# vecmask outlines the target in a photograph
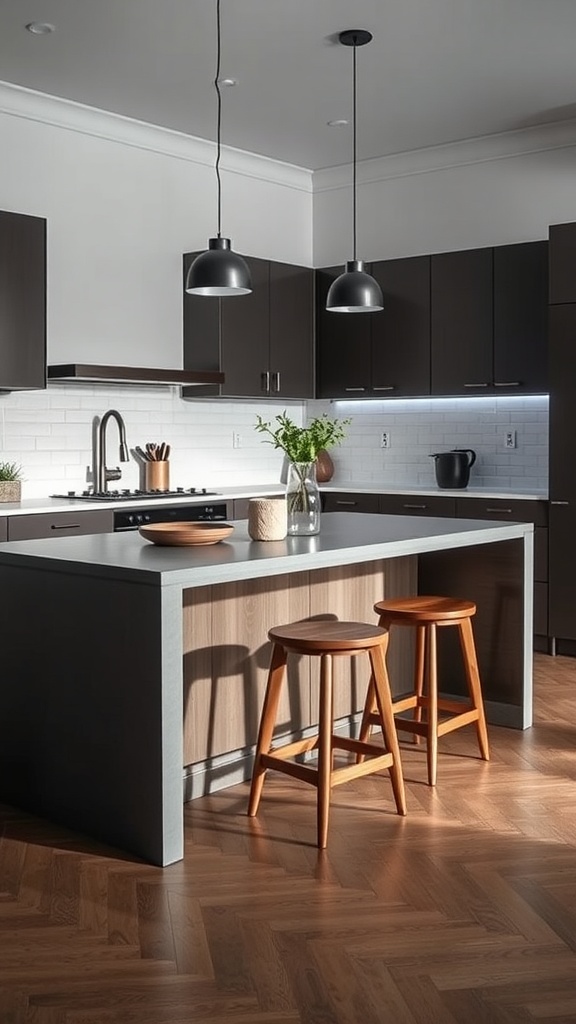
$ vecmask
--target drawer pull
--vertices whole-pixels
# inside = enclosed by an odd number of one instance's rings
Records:
[[[265,371],[261,373],[261,390],[266,393],[270,392],[270,371]]]
[[[428,507],[427,506],[426,504],[403,504],[402,508],[409,509],[417,509],[424,510]]]
[[[350,501],[342,500],[337,499],[336,502],[337,505],[348,506],[356,506],[358,502],[354,501]]]
[[[374,386],[372,390],[375,391],[390,391],[395,390],[396,385],[390,385],[388,386]]]
[[[271,374],[272,386],[272,390],[275,394],[280,392],[280,372],[276,371]]]
[[[363,392],[367,389],[364,387],[346,387],[345,390],[347,392]]]
[[[477,383],[466,383],[465,382],[464,387],[469,388],[485,388],[489,386],[487,382],[479,382]]]
[[[549,502],[551,505],[562,506],[567,506],[570,504],[569,501],[563,500],[553,500]]]
[[[65,524],[61,525],[53,524],[50,525],[51,530],[64,530],[75,529],[80,528],[80,524],[76,524],[72,523],[73,524]]]
[[[514,381],[502,382],[494,381],[494,387],[520,387],[522,383],[521,381]]]
[[[505,513],[512,514],[513,509],[507,508],[497,508],[487,507],[485,512],[492,513]]]

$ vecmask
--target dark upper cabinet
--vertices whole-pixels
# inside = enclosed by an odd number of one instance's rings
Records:
[[[383,312],[370,317],[372,366],[371,379],[372,394],[384,397],[421,396],[430,394],[431,378],[430,355],[430,272],[431,260],[429,256],[372,262],[372,274],[382,288],[384,304]]]
[[[438,395],[484,394],[489,390],[492,382],[493,283],[493,252],[491,248],[438,254],[431,257],[431,337],[432,393]]]
[[[512,394],[545,392],[547,388],[547,287],[548,245],[546,240],[498,247],[432,255],[432,393],[437,395]]]
[[[224,384],[183,388],[183,398],[194,398],[207,396],[301,398],[312,397],[314,392],[313,363],[313,270],[249,257],[244,257],[249,267],[252,279],[252,291],[249,295],[226,298],[208,298],[184,294],[183,319],[184,369],[221,370],[225,375]],[[183,257],[183,276],[185,281],[189,266],[197,254],[191,252]]]
[[[0,211],[0,390],[25,390],[46,388],[46,221],[42,218]]]
[[[508,393],[535,393],[548,391],[548,354],[547,343],[548,321],[548,245],[547,240],[494,247],[494,325],[493,348],[493,385],[496,392]]]
[[[314,394],[314,272],[308,268],[270,261],[269,267],[270,323],[269,382],[265,379],[264,383],[268,385],[272,396],[292,398],[312,398]]]
[[[576,223],[551,225],[549,229],[549,275],[550,279],[549,300],[550,304],[571,303],[576,302]]]
[[[343,270],[342,266],[317,270],[317,316],[318,396],[329,398],[379,398],[430,394],[430,256],[375,262],[368,269],[383,289],[384,311],[361,315],[332,313],[326,310],[326,298],[331,283]]]
[[[371,321],[373,317],[383,316],[381,312],[366,314],[345,314],[326,311],[326,302],[330,285],[344,271],[341,265],[337,267],[324,268],[316,271],[316,307],[317,395],[321,398],[354,398],[371,397]]]

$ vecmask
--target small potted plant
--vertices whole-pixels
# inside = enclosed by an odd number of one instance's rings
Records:
[[[316,477],[316,460],[320,452],[340,444],[345,436],[345,428],[351,420],[332,420],[325,414],[315,418],[305,427],[299,427],[284,412],[276,417],[277,427],[257,416],[256,430],[269,436],[264,441],[285,452],[289,466],[287,493],[288,535],[307,535],[318,534],[320,527],[320,499]]]
[[[21,468],[17,463],[4,462],[0,462],[0,502],[20,502],[21,498],[21,487],[22,473]]]

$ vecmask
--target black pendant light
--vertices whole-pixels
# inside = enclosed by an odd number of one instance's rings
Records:
[[[335,279],[328,292],[326,307],[328,311],[342,313],[356,313],[375,312],[383,309],[383,299],[380,287],[374,278],[365,272],[363,261],[356,259],[356,100],[357,84],[356,51],[357,47],[366,45],[372,38],[370,31],[354,29],[341,32],[338,37],[341,45],[353,47],[353,259],[346,263],[345,272]]]
[[[252,290],[250,274],[247,264],[240,256],[232,251],[230,239],[221,236],[221,181],[219,168],[221,152],[221,96],[219,79],[220,75],[221,45],[220,9],[220,0],[216,0],[217,26],[217,54],[216,73],[214,82],[218,101],[217,132],[217,156],[215,166],[218,191],[218,226],[217,237],[208,239],[208,250],[200,254],[191,264],[186,278],[185,291],[191,294],[210,297],[235,296],[249,294]]]

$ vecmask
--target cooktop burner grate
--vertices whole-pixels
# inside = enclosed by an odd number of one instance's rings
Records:
[[[205,488],[187,488],[179,487],[175,490],[168,491],[156,490],[131,490],[127,489],[102,492],[85,491],[83,492],[69,491],[65,494],[54,494],[49,497],[62,499],[88,501],[113,501],[146,500],[166,498],[177,498],[194,497],[215,496],[218,492],[209,491]]]

